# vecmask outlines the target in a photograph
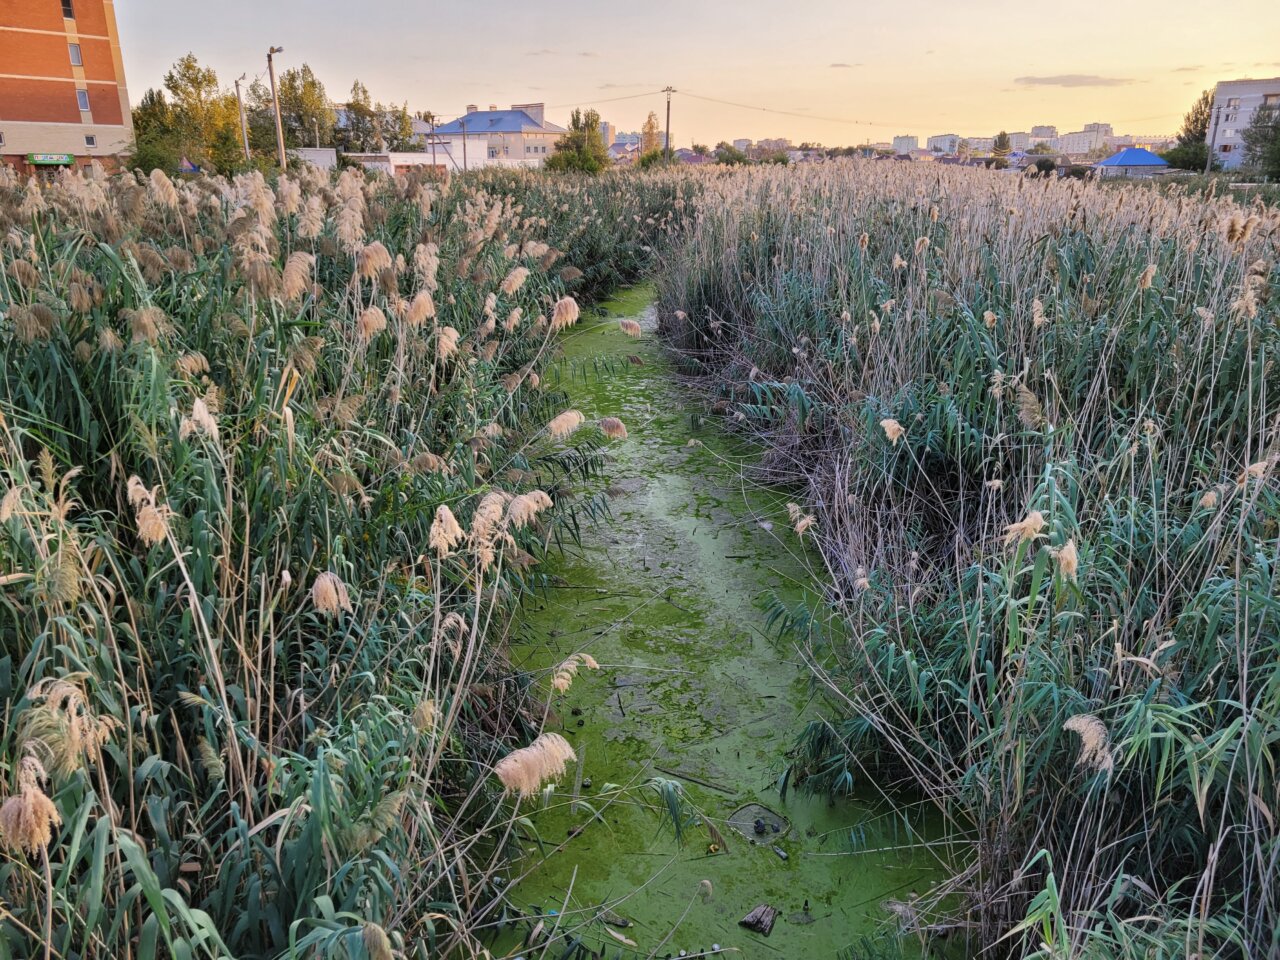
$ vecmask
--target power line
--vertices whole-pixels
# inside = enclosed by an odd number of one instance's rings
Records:
[[[683,95],[710,102],[739,108],[805,119],[827,122],[887,128],[902,125],[863,120],[856,120],[845,118],[836,118],[741,103],[692,93],[686,90],[681,90]]]

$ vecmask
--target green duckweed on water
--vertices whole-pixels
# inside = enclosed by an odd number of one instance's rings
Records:
[[[600,671],[581,670],[568,691],[552,695],[549,729],[566,735],[581,758],[552,795],[523,803],[526,856],[507,881],[511,905],[529,918],[499,939],[496,956],[571,956],[575,942],[611,957],[696,955],[716,945],[745,957],[854,957],[868,938],[894,937],[896,919],[881,905],[886,899],[906,900],[946,876],[928,839],[939,839],[942,825],[909,802],[894,808],[868,788],[839,803],[777,790],[787,750],[813,708],[808,670],[791,643],[766,634],[764,605],[771,595],[790,603],[819,602],[810,558],[787,523],[785,492],[759,489],[743,472],[757,451],[694,416],[700,404],[675,383],[656,339],[648,287],[636,287],[585,318],[565,344],[561,384],[588,419],[617,415],[626,423],[630,437],[612,443],[604,481],[611,516],[582,530],[582,541],[547,570],[556,586],[528,603],[516,627],[513,659],[549,692],[552,669],[571,653],[586,652],[600,663]],[[680,783],[688,807],[712,824],[685,823],[682,845],[675,839],[662,792],[643,785],[653,777]],[[727,821],[747,804],[762,804],[783,818],[778,832],[746,838]],[[780,911],[769,938],[746,930],[737,922],[760,903]],[[522,950],[523,940],[540,920],[551,949]],[[640,319],[645,335],[633,340],[617,327],[620,316]],[[913,937],[902,949],[920,955]]]

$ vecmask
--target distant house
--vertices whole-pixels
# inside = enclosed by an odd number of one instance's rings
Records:
[[[516,166],[541,166],[555,150],[556,142],[567,130],[545,120],[545,104],[514,104],[510,110],[498,110],[494,104],[485,112],[470,104],[464,117],[436,126],[436,136],[454,142],[454,155],[465,156],[465,166],[507,165]]]
[[[1148,177],[1163,173],[1168,170],[1169,164],[1157,155],[1141,147],[1131,147],[1122,150],[1094,165],[1094,169],[1103,177]]]
[[[619,140],[613,143],[608,150],[610,158],[617,164],[628,164],[634,162],[640,153],[639,143]]]

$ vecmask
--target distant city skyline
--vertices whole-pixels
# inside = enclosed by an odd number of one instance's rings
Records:
[[[352,80],[360,78],[375,99],[454,118],[470,103],[546,102],[548,118],[562,124],[574,106],[593,108],[619,130],[638,129],[651,109],[664,116],[663,86],[674,85],[673,143],[776,138],[844,145],[953,133],[964,137],[1051,124],[1066,132],[1100,120],[1136,134],[1173,133],[1196,95],[1219,80],[1280,75],[1280,6],[1269,0],[1234,3],[1231,18],[1211,16],[1189,0],[1169,0],[1158,8],[1134,4],[1109,7],[1103,35],[1096,16],[1004,0],[982,0],[962,5],[926,0],[855,9],[841,0],[814,0],[785,9],[765,0],[688,4],[665,0],[605,9],[584,0],[551,0],[535,5],[496,0],[479,11],[471,4],[422,6],[405,0],[387,0],[358,10],[332,0],[276,0],[272,3],[226,0],[215,6],[120,4],[117,11],[129,89],[135,104],[147,88],[160,86],[168,66],[188,51],[216,71],[222,84],[264,73],[266,47],[281,44],[277,70],[310,63],[334,100],[346,100]]]

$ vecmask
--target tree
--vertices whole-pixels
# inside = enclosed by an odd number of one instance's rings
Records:
[[[599,132],[601,120],[596,110],[582,111],[576,108],[572,113],[568,131],[557,141],[555,153],[547,159],[545,165],[548,169],[562,171],[577,171],[594,175],[609,166],[609,156]]]
[[[147,90],[133,114],[136,143],[133,163],[144,169],[156,168],[175,170],[184,157],[202,166],[221,172],[232,172],[244,166],[243,148],[240,143],[238,110],[234,94],[220,88],[215,70],[200,65],[194,54],[187,54],[176,62],[164,77],[164,91]]]
[[[646,154],[663,148],[660,132],[659,120],[655,112],[651,111],[643,125],[641,131],[640,153],[642,158]]]
[[[1269,178],[1280,178],[1280,108],[1269,106],[1261,106],[1255,112],[1249,126],[1243,132],[1245,163]]]
[[[1047,142],[1038,142],[1027,151],[1030,155],[1052,155],[1056,152]]]
[[[707,145],[703,144],[693,143],[691,149],[694,154],[702,156],[710,156],[712,151],[710,149]]]
[[[287,70],[279,77],[278,90],[281,119],[287,146],[294,147],[315,144],[318,135],[322,142],[331,142],[337,116],[329,101],[324,86],[305,62],[301,67]]]
[[[998,159],[1007,159],[1012,151],[1010,136],[1003,130],[994,138],[992,150],[992,156]]]
[[[348,101],[344,105],[345,122],[339,132],[339,138],[344,152],[366,152],[375,149],[376,131],[375,111],[367,88],[358,79],[353,82]]]
[[[1199,96],[1190,109],[1184,116],[1183,125],[1177,137],[1177,145],[1161,155],[1173,168],[1200,171],[1205,169],[1208,158],[1208,148],[1207,141],[1213,106],[1213,93],[1206,89]]]
[[[646,152],[642,152],[639,156],[636,162],[641,169],[646,169],[666,165],[669,161],[666,151],[660,146]]]
[[[738,149],[726,141],[722,141],[716,146],[714,155],[717,162],[730,165],[744,164],[748,162],[748,158],[745,152]]]
[[[379,103],[375,107],[375,113],[378,136],[382,149],[395,152],[416,151],[420,149],[420,145],[415,141],[412,120],[406,103],[398,107],[389,107]]]
[[[1179,146],[1202,145],[1207,143],[1214,99],[1212,90],[1204,90],[1193,104],[1190,110],[1184,115],[1183,124],[1177,138]]]

